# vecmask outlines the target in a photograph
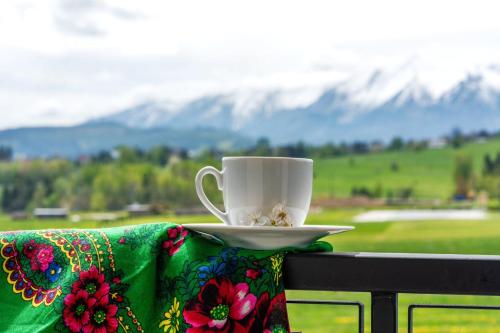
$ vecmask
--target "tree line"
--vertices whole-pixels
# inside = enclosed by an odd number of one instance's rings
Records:
[[[193,184],[193,180],[197,171],[204,165],[212,165],[220,167],[220,158],[224,155],[286,156],[295,157],[323,158],[380,151],[417,150],[425,149],[429,146],[422,141],[405,140],[396,137],[387,144],[359,142],[334,144],[330,143],[318,146],[308,145],[302,142],[272,147],[268,139],[262,138],[253,147],[232,151],[205,150],[196,154],[190,154],[184,150],[161,145],[148,149],[120,146],[110,151],[103,151],[73,160],[59,158],[12,161],[12,149],[0,146],[0,208],[5,212],[20,211],[31,211],[37,207],[64,207],[80,211],[88,211],[121,210],[128,204],[135,202],[150,204],[158,210],[195,206],[199,204]],[[493,196],[500,198],[500,152],[495,156],[485,155],[483,163],[483,173],[479,179],[474,179],[471,159],[467,157],[458,157],[455,163],[455,172],[456,194],[467,197],[471,190],[485,190]],[[396,193],[384,194],[381,185],[373,189],[362,187],[352,189],[352,196],[381,197],[385,196],[410,197],[414,194],[411,188],[405,188]],[[215,202],[220,197],[214,181],[208,178],[206,186],[207,195]],[[456,132],[450,138],[449,144],[454,146],[453,142],[461,142],[458,146],[478,136],[464,136]],[[397,172],[400,166],[392,161],[391,170]],[[484,137],[486,133],[479,133],[479,137]]]
[[[174,160],[162,166],[144,162],[125,163],[121,162],[100,163],[94,162],[81,163],[62,159],[54,159],[45,161],[40,160],[6,163],[0,164],[1,209],[7,212],[18,211],[31,211],[36,207],[65,207],[80,211],[89,211],[122,210],[127,205],[134,202],[149,203],[159,210],[193,206],[198,203],[193,184],[194,175],[201,168],[202,164],[191,160]],[[207,195],[216,201],[217,190],[215,184],[209,183],[206,188]]]

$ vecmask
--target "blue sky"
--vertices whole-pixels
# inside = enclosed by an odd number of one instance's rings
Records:
[[[411,61],[420,79],[436,91],[447,89],[467,72],[500,61],[500,6],[497,1],[312,1],[180,1],[16,0],[0,1],[0,128],[19,126],[73,124],[89,118],[109,113],[142,101],[156,99],[181,100],[205,94],[248,89],[293,88],[324,86],[377,68],[394,70]]]

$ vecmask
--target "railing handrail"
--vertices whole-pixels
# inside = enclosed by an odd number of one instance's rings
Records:
[[[287,289],[374,292],[450,294],[500,295],[500,256],[492,255],[470,255],[395,253],[364,253],[309,253],[291,254],[287,256],[284,267],[285,285]]]

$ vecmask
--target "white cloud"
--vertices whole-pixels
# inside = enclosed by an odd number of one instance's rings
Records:
[[[420,81],[437,91],[445,90],[466,72],[500,60],[500,22],[497,18],[500,6],[496,1],[368,1],[228,1],[173,1],[25,0],[0,2],[0,128],[13,126],[43,124],[68,124],[111,111],[145,99],[185,99],[202,93],[264,87],[311,87],[306,96],[313,96],[314,87],[340,81],[353,74],[369,72],[377,68],[393,71],[410,59],[415,59]]]

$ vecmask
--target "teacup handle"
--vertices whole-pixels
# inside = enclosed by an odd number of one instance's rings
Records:
[[[219,190],[223,191],[223,170],[222,172],[211,166],[207,166],[198,171],[195,180],[195,185],[197,194],[200,200],[205,207],[213,214],[226,224],[229,224],[228,213],[220,211],[217,207],[210,202],[203,189],[203,185],[202,180],[205,175],[210,174],[214,176],[216,180],[217,184]]]

